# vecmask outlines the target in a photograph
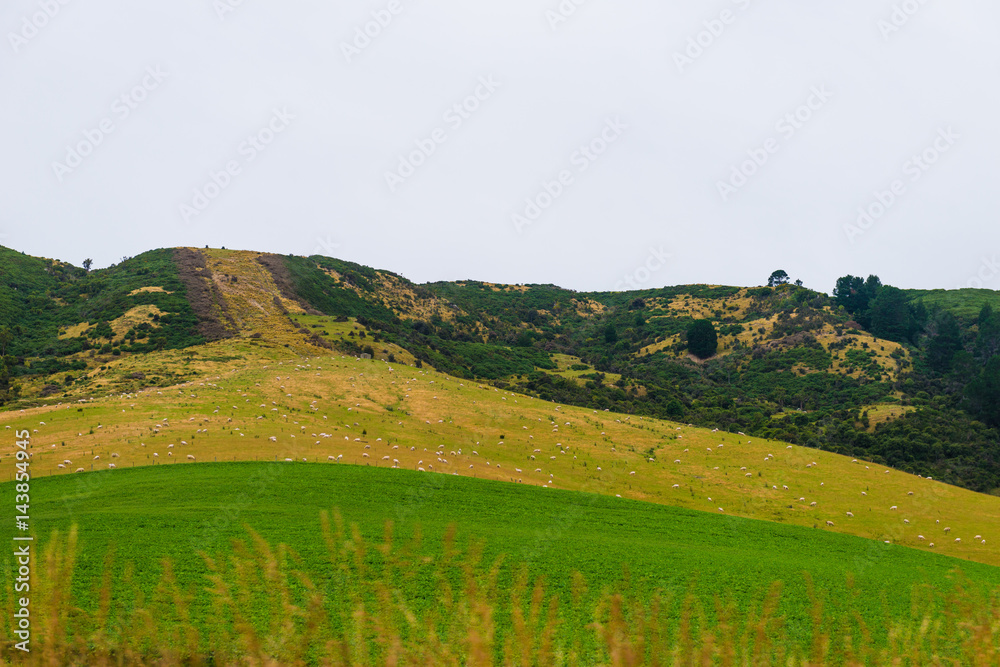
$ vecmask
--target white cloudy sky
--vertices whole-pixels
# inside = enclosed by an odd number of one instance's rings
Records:
[[[996,0],[755,0],[586,2],[557,24],[560,1],[357,0],[346,2],[228,0],[8,0],[0,6],[0,243],[31,254],[103,266],[151,248],[186,245],[327,254],[400,273],[416,281],[463,279],[555,284],[582,290],[611,289],[628,275],[643,288],[686,283],[761,284],[776,267],[826,292],[839,275],[878,273],[885,282],[905,287],[956,287],[982,276],[985,288],[1000,289],[998,208],[1000,21]],[[436,132],[445,141],[393,190],[385,175]],[[718,184],[765,145],[773,150],[745,183],[722,196]],[[365,47],[347,55],[344,46],[390,5],[399,10]],[[460,124],[445,112],[475,93],[481,79],[497,82]],[[520,229],[511,219],[538,198],[549,207]],[[880,218],[854,229],[861,206],[879,212],[877,192],[890,204]],[[549,202],[543,185],[564,172],[572,180]],[[690,60],[678,64],[678,55],[700,40]],[[272,141],[254,155],[246,140]],[[593,162],[577,151],[594,142]],[[797,127],[777,123],[798,112]],[[662,266],[649,258],[666,253],[671,257]],[[231,161],[238,174],[218,177]]]

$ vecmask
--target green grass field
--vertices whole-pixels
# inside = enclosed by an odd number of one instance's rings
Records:
[[[82,609],[95,609],[108,546],[115,545],[113,594],[124,604],[133,594],[123,582],[127,566],[146,599],[153,598],[164,558],[171,560],[181,587],[193,596],[192,617],[206,627],[213,625],[206,566],[197,552],[224,555],[231,552],[232,539],[247,539],[246,524],[273,545],[285,543],[301,557],[301,567],[336,604],[336,589],[320,528],[320,511],[338,507],[348,524],[357,524],[364,541],[376,543],[383,539],[385,521],[393,520],[397,542],[405,542],[421,526],[424,554],[440,561],[448,524],[456,524],[459,544],[482,541],[487,564],[503,553],[508,557],[499,575],[500,590],[509,590],[519,562],[529,563],[529,576],[544,578],[547,590],[569,607],[572,574],[579,571],[590,585],[586,604],[619,585],[627,567],[631,590],[644,597],[659,588],[678,606],[691,589],[713,619],[715,596],[734,602],[741,615],[762,601],[773,581],[781,581],[784,589],[777,615],[784,617],[783,629],[791,645],[808,646],[813,633],[812,606],[803,572],[819,583],[825,613],[829,619],[845,619],[857,611],[881,644],[889,624],[910,619],[913,587],[926,586],[941,594],[954,586],[949,573],[959,567],[976,587],[1000,588],[1000,569],[851,536],[603,496],[412,471],[281,462],[199,464],[182,468],[163,466],[37,480],[32,489],[32,523],[41,536],[77,525],[82,539],[71,591]],[[420,595],[426,581],[399,584],[428,606],[435,601]],[[0,484],[0,497],[11,497],[12,483]],[[13,571],[10,555],[4,557],[4,573]],[[4,525],[0,538],[9,542],[11,529]],[[919,614],[942,612],[922,607]]]
[[[921,300],[929,308],[937,306],[947,310],[959,317],[968,320],[974,320],[978,315],[983,305],[988,302],[995,311],[1000,310],[1000,292],[993,289],[978,289],[967,288],[948,290],[943,289],[931,290],[905,290],[911,298]]]

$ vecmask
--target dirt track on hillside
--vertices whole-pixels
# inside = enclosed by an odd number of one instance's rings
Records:
[[[198,331],[210,341],[233,337],[236,327],[235,323],[228,314],[225,300],[219,292],[202,253],[190,248],[176,248],[174,252],[174,261],[177,266],[180,279],[186,286],[188,300],[199,320]],[[219,317],[219,313],[229,323],[229,329]]]

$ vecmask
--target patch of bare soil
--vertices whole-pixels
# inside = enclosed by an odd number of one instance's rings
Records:
[[[176,248],[174,252],[174,260],[181,280],[187,288],[187,299],[199,320],[198,330],[207,340],[212,341],[232,337],[237,329],[236,323],[228,313],[226,303],[212,277],[212,273],[206,263],[205,258],[200,252],[189,248]]]
[[[257,257],[257,261],[268,270],[280,292],[281,296],[285,299],[299,304],[308,315],[323,315],[323,313],[315,309],[296,294],[291,276],[281,256],[273,254],[262,254]]]

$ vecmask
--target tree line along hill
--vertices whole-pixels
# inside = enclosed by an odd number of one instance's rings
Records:
[[[988,290],[916,291],[883,285],[877,276],[839,278],[831,296],[791,282],[785,271],[774,271],[763,288],[690,285],[626,292],[578,292],[549,285],[499,285],[469,280],[418,285],[396,274],[326,257],[305,257],[219,249],[156,249],[96,271],[0,248],[0,406],[21,406],[154,385],[169,386],[184,377],[184,369],[110,379],[120,359],[171,350],[191,350],[214,341],[251,338],[256,346],[304,353],[321,348],[432,367],[459,378],[473,378],[555,402],[656,417],[785,441],[865,459],[982,492],[1000,494],[1000,292]],[[350,323],[349,332],[331,336],[322,321]],[[272,319],[252,319],[258,308]]]

